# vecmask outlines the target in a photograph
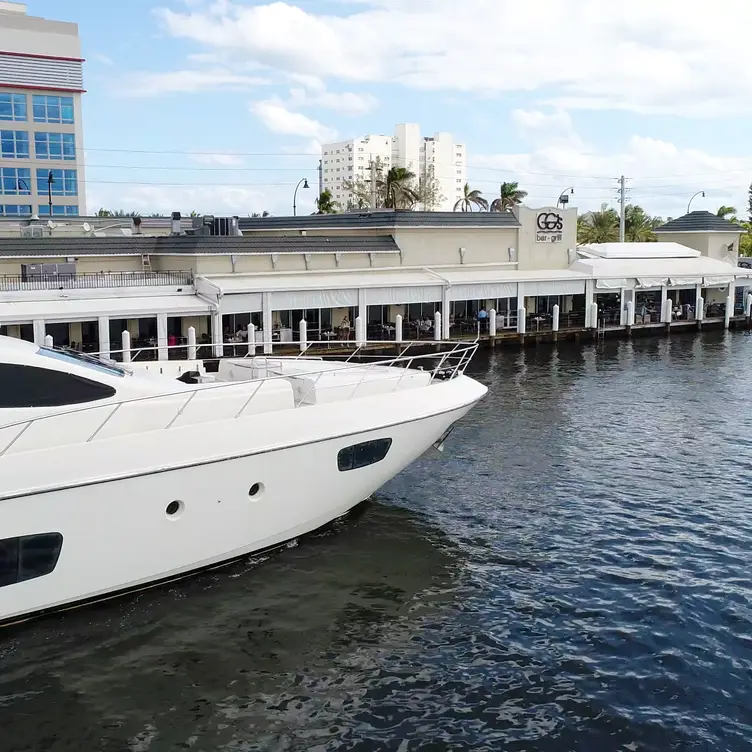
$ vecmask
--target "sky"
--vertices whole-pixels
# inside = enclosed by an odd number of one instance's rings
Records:
[[[575,188],[570,205],[585,211],[617,203],[618,175],[627,176],[628,200],[654,215],[680,217],[696,192],[691,208],[712,210],[730,204],[746,215],[752,172],[752,71],[746,51],[752,25],[750,0],[726,0],[721,12],[691,12],[683,0],[634,0],[630,2],[482,0],[459,4],[456,0],[194,0],[27,0],[28,14],[78,23],[85,58],[84,137],[86,146],[88,207],[91,214],[101,206],[149,213],[174,211],[245,215],[266,210],[274,214],[291,214],[295,184],[307,177],[312,188],[298,191],[298,213],[313,212],[321,142],[376,133],[392,134],[395,123],[418,122],[424,136],[446,130],[468,149],[468,182],[491,201],[502,182],[518,181],[530,206],[549,206],[566,188]]]

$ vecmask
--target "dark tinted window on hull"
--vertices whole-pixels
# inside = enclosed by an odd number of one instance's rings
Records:
[[[0,587],[38,578],[51,573],[57,564],[64,539],[60,533],[45,533],[40,534],[0,540]]]
[[[392,442],[392,438],[385,438],[365,442],[353,445],[340,450],[337,457],[338,467],[339,471],[347,471],[362,468],[374,464],[383,460],[386,456],[391,446]]]
[[[23,365],[0,363],[0,408],[55,407],[80,404],[109,398],[115,395],[116,391],[113,387],[64,372]]]

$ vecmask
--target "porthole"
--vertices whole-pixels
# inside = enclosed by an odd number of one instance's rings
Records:
[[[169,503],[166,508],[165,513],[168,518],[174,519],[181,514],[184,508],[184,505],[182,501],[174,500]]]
[[[249,491],[249,497],[253,498],[257,498],[263,493],[264,487],[262,483],[255,482],[250,488]]]

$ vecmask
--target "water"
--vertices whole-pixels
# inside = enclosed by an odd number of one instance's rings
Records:
[[[393,481],[360,516],[263,562],[248,562],[165,589],[41,621],[19,630],[0,632],[0,748],[1,752],[332,750],[748,750],[752,736],[752,445],[748,429],[752,338],[741,334],[691,336],[479,354],[473,374],[491,387],[487,399],[452,433],[442,457],[434,451]]]

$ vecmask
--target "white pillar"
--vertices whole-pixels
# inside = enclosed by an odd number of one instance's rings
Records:
[[[223,345],[222,317],[220,311],[218,310],[212,312],[211,322],[212,320],[212,339],[214,354],[215,357],[222,357],[223,353]]]
[[[736,297],[736,281],[734,280],[729,284],[728,293],[728,297],[731,299],[730,316],[734,316],[734,309]]]
[[[745,316],[749,319],[752,315],[752,293],[747,293],[745,301]]]
[[[695,319],[701,320],[697,312],[699,307],[698,303],[703,296],[702,293],[702,283],[696,284],[696,291],[695,314]]]
[[[696,301],[696,318],[699,322],[704,320],[704,308],[705,304],[704,299],[701,294]]]
[[[44,346],[48,348],[53,348],[54,344],[53,337],[50,335],[46,335],[44,338]]]
[[[266,292],[262,294],[262,321],[263,343],[263,350],[264,354],[272,354],[273,350],[272,337],[272,331],[273,323],[271,305],[271,294]]]
[[[521,334],[525,334],[526,328],[526,310],[524,306],[519,306],[517,312],[517,332]]]
[[[593,279],[587,279],[585,282],[585,313],[584,328],[591,328],[597,325],[597,321],[595,324],[591,324],[591,312],[594,299],[594,285],[595,283]]]
[[[552,328],[554,332],[558,332],[560,323],[560,308],[558,304],[554,304],[552,311]]]
[[[403,318],[399,313],[395,317],[395,342],[403,342]]]
[[[672,317],[671,301],[667,298],[664,298],[661,303],[661,323],[671,323]]]
[[[40,319],[34,319],[33,322],[33,333],[34,343],[38,346],[43,346],[46,334],[46,330],[45,321]]]
[[[622,287],[620,290],[620,320],[619,322],[621,326],[625,325],[627,316],[626,309],[628,299],[628,295],[626,289]]]
[[[442,293],[442,306],[441,310],[442,314],[442,327],[441,338],[445,340],[449,340],[451,336],[450,325],[450,317],[451,306],[450,295],[450,287],[444,286]]]
[[[109,317],[98,317],[99,352],[101,358],[110,358],[110,342],[109,321]]]
[[[190,361],[194,361],[197,357],[196,336],[196,332],[195,328],[191,326],[187,331],[187,359]]]
[[[247,329],[247,350],[249,355],[254,356],[256,351],[256,330],[254,325],[250,323]]]
[[[590,307],[590,328],[597,328],[599,321],[599,312],[597,303],[593,302]]]
[[[634,326],[635,322],[635,309],[633,300],[629,300],[627,303],[627,308],[625,325],[629,327]]]
[[[661,287],[661,321],[664,323],[670,323],[671,317],[666,318],[665,312],[666,310],[666,302],[668,298],[668,291],[665,285]]]
[[[122,361],[123,363],[127,363],[131,362],[131,339],[129,331],[127,329],[122,332],[121,337]],[[194,334],[194,346],[195,344],[195,330],[193,330]],[[190,329],[189,334],[190,336]],[[194,352],[195,354],[195,347]]]
[[[169,359],[168,338],[168,327],[167,314],[163,313],[157,314],[157,328],[158,360],[164,361]]]
[[[356,318],[360,318],[363,325],[359,344],[365,344],[366,338],[366,323],[368,320],[367,303],[366,290],[363,288],[358,288],[358,305],[356,314]],[[356,335],[356,341],[357,339],[357,333]]]
[[[489,312],[489,332],[490,336],[495,336],[497,329],[497,313],[495,309],[491,308]]]
[[[356,346],[360,347],[365,344],[365,339],[363,331],[364,326],[363,319],[359,316],[357,316],[354,323],[355,332],[355,336]]]
[[[299,323],[299,328],[300,350],[302,352],[306,351],[307,345],[307,323],[305,319],[301,319]]]
[[[726,299],[726,305],[724,319],[724,326],[727,330],[730,325],[730,319],[733,311],[734,299],[732,295],[728,295]]]
[[[434,341],[440,341],[442,337],[442,313],[436,310],[434,318]]]

